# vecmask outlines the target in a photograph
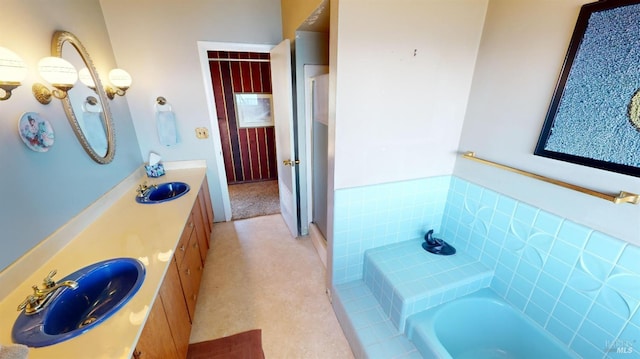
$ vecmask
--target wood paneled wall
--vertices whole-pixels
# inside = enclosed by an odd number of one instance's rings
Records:
[[[275,134],[274,127],[246,128],[239,128],[236,116],[234,93],[260,93],[271,94],[271,84],[270,63],[262,61],[229,61],[216,59],[254,59],[269,60],[269,54],[261,53],[214,51],[209,51],[208,54],[217,113],[227,179],[228,184],[277,179],[277,172],[275,146]]]

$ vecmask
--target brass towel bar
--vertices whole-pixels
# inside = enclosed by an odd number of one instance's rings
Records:
[[[563,181],[557,180],[504,165],[487,160],[476,157],[474,152],[469,151],[461,155],[465,158],[488,165],[536,179],[587,194],[618,204],[622,203],[639,204],[640,202],[640,195],[623,191],[616,195],[607,194],[568,183]]]

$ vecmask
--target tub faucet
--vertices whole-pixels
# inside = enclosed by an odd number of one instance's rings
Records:
[[[62,288],[70,288],[74,290],[78,287],[78,283],[71,280],[67,280],[57,284],[52,278],[58,271],[54,270],[53,269],[43,281],[43,287],[41,288],[36,285],[32,285],[33,294],[29,295],[17,308],[18,311],[24,310],[27,315],[36,314],[46,307],[52,297]]]
[[[432,229],[426,233],[425,238],[426,243],[431,246],[441,246],[442,244],[442,240],[437,238],[433,237],[433,234],[434,230]]]
[[[452,255],[456,253],[456,249],[444,240],[434,237],[433,238],[433,234],[434,230],[430,229],[426,234],[424,238],[425,242],[422,243],[422,248],[431,253],[441,255]]]

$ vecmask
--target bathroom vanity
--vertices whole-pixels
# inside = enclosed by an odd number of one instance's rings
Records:
[[[15,308],[30,294],[32,285],[39,285],[51,270],[57,269],[59,279],[78,269],[107,259],[125,257],[137,259],[144,264],[146,272],[144,282],[136,294],[117,312],[100,324],[82,334],[58,344],[30,349],[28,358],[71,358],[82,357],[105,358],[162,358],[185,357],[202,274],[210,239],[213,217],[204,161],[185,161],[165,164],[168,174],[158,178],[146,178],[143,168],[134,173],[0,274],[0,286],[4,288],[0,293],[0,344],[7,345],[12,344],[11,329],[19,313]],[[142,204],[135,202],[136,187],[145,181],[155,183],[178,181],[189,184],[189,192],[174,200],[156,204]]]
[[[205,178],[179,241],[174,255],[170,262],[158,295],[152,307],[144,328],[133,353],[132,357],[136,359],[151,358],[186,358],[191,328],[193,322],[195,311],[204,264],[208,250],[213,220],[213,215],[208,186]]]

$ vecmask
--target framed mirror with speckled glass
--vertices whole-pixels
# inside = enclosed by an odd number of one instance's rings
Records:
[[[640,177],[640,0],[608,0],[582,5],[567,53],[535,151],[537,155],[629,175]]]

